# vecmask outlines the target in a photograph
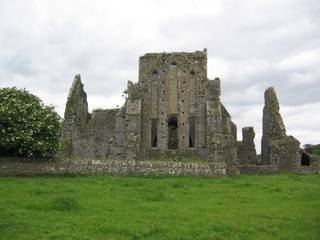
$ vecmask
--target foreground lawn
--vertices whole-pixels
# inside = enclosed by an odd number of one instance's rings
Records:
[[[90,240],[97,239],[204,239],[304,239],[320,239],[320,175],[302,176],[291,174],[258,176],[242,176],[221,178],[171,177],[156,178],[148,177],[128,177],[94,176],[70,177],[0,178],[0,239],[18,240],[23,239],[86,239]]]

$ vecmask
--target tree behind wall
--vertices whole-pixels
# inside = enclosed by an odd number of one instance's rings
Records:
[[[304,150],[309,153],[315,155],[319,155],[320,157],[320,144],[314,144],[316,145],[310,144],[305,144],[304,146]]]
[[[0,91],[0,155],[4,156],[49,156],[58,151],[59,147],[60,123],[60,118],[52,106],[45,106],[39,98],[25,90],[21,90],[14,88],[2,88]]]

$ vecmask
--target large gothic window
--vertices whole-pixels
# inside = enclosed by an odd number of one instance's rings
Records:
[[[178,123],[177,118],[176,116],[172,116],[168,118],[168,149],[178,149]]]

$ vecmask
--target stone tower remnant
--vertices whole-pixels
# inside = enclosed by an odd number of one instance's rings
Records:
[[[243,138],[242,142],[238,142],[238,153],[237,151],[239,162],[241,165],[246,164],[258,164],[256,150],[254,141],[255,135],[255,133],[253,127],[246,127],[242,129],[242,134]]]
[[[298,140],[291,136],[287,136],[286,131],[280,112],[279,104],[276,93],[273,87],[269,87],[265,92],[264,96],[265,98],[265,105],[263,111],[263,134],[261,144],[261,150],[262,164],[268,165],[271,164],[276,165],[280,168],[284,170],[289,170],[293,168],[296,168],[300,158],[300,144]]]
[[[92,114],[88,113],[87,95],[82,84],[80,75],[76,75],[69,93],[66,105],[63,128],[63,149],[66,155],[85,157],[106,157],[110,151],[110,142],[114,137],[114,130],[116,117],[114,116],[118,110],[111,109],[105,110],[97,109],[99,110],[94,110]]]

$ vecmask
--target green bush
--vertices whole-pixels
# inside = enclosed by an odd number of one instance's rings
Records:
[[[39,98],[25,90],[26,89],[21,90],[14,88],[2,88],[0,91],[0,155],[15,156],[49,156],[58,151],[59,146],[60,124],[60,118],[52,106],[45,106]]]
[[[320,156],[320,144],[314,144],[316,145],[310,144],[305,144],[304,146],[304,150],[309,153],[311,154],[318,155]]]

